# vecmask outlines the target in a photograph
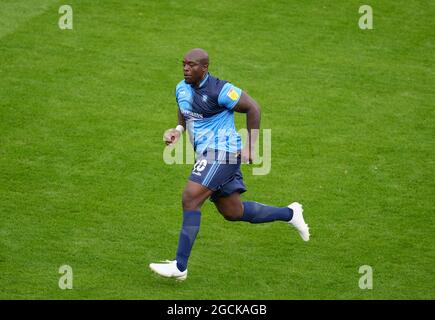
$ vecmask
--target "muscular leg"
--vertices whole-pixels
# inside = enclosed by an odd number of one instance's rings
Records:
[[[180,232],[178,246],[176,254],[177,266],[180,271],[183,271],[187,269],[188,259],[194,242],[199,231],[201,218],[200,209],[205,200],[212,194],[212,190],[205,187],[198,183],[189,180],[184,190],[182,198],[183,216],[183,221],[182,228]]]
[[[182,204],[183,210],[200,210],[200,208],[206,199],[211,195],[213,191],[209,189],[198,183],[189,180],[183,192],[182,199]]]
[[[226,220],[233,221],[238,221],[242,219],[243,215],[243,211],[244,209],[243,204],[240,198],[240,193],[235,192],[227,197],[220,197],[215,203],[215,205],[218,210],[223,216]]]
[[[215,204],[218,210],[224,217],[226,220],[233,221],[244,221],[252,223],[262,223],[276,221],[290,221],[293,216],[293,211],[287,207],[274,207],[255,202],[241,202],[240,193],[236,192],[227,197],[219,197]]]

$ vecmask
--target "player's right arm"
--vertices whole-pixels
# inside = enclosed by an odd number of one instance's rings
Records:
[[[186,128],[186,124],[185,119],[183,115],[180,110],[179,108],[178,110],[178,123],[177,128],[171,128],[165,131],[163,138],[163,140],[167,146],[177,142],[185,128]],[[180,130],[180,125],[184,129]]]

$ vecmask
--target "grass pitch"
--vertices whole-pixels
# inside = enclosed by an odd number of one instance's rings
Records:
[[[54,0],[19,1],[1,0],[0,11],[0,299],[435,299],[434,201],[435,187],[434,69],[435,7],[432,1],[372,1],[374,30],[358,29],[360,1],[142,1],[68,1],[73,9],[73,30],[58,29],[59,8],[65,2]],[[313,236],[307,244],[284,223],[255,225],[226,222],[209,202],[203,207],[201,228],[190,259],[188,281],[180,283],[156,277],[148,268],[148,263],[174,257],[181,223],[180,199],[191,165],[168,166],[162,162],[162,132],[176,123],[175,85],[182,79],[181,58],[188,49],[201,46],[211,54],[210,72],[248,91],[262,106],[262,128],[272,128],[272,170],[267,176],[253,176],[250,166],[242,167],[248,190],[243,199],[283,206],[295,200],[302,203]],[[73,290],[60,290],[58,268],[66,263],[73,268]],[[360,265],[373,267],[373,290],[361,290],[358,285]],[[236,115],[237,128],[244,127],[244,115]]]

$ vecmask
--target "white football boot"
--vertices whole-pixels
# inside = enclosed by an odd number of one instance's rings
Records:
[[[184,281],[187,277],[187,268],[186,270],[182,272],[178,269],[176,260],[170,261],[172,260],[167,260],[160,263],[152,263],[149,265],[150,269],[159,275],[164,277],[173,278],[179,281]]]
[[[293,202],[287,207],[293,210],[293,216],[291,220],[288,223],[294,226],[298,231],[301,237],[304,241],[309,241],[310,234],[308,225],[305,223],[303,215],[303,209],[301,204],[297,202]]]

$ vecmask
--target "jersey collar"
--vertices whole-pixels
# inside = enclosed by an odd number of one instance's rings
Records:
[[[198,87],[198,88],[202,88],[205,84],[209,77],[209,73],[207,73],[205,77],[200,83]]]

